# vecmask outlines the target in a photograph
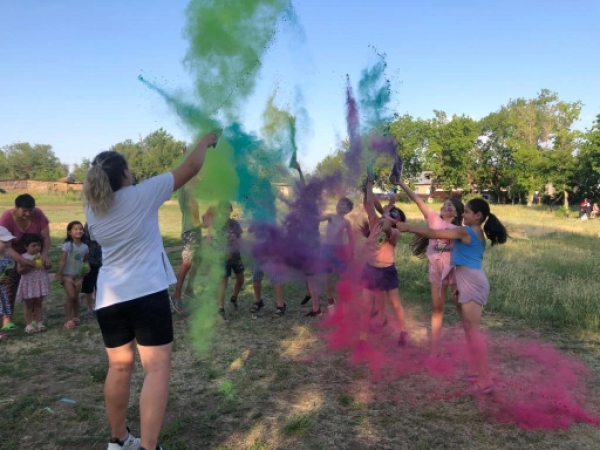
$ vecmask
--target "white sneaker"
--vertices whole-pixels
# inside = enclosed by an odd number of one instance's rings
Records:
[[[122,441],[114,437],[110,438],[107,450],[138,450],[140,443],[140,438],[136,438],[130,433],[128,427],[128,438]]]

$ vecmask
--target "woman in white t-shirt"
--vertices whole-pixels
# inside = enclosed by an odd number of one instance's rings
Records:
[[[173,332],[168,286],[177,282],[164,248],[158,222],[158,209],[176,191],[200,171],[208,148],[217,144],[215,133],[209,133],[200,140],[195,148],[176,169],[134,185],[131,173],[123,156],[115,151],[102,152],[95,157],[85,180],[83,192],[86,205],[86,217],[91,237],[101,245],[103,253],[103,265],[100,270],[97,283],[96,312],[109,360],[109,368],[105,384],[105,404],[112,435],[107,450],[130,450],[160,448],[157,444],[168,398]],[[145,375],[140,400],[141,439],[133,437],[125,425],[130,393],[130,382],[134,364],[136,345],[139,352]]]

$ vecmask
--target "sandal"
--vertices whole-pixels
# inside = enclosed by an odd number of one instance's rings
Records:
[[[260,302],[255,302],[250,309],[250,312],[254,314],[258,313],[265,305],[264,306],[264,302],[261,298]]]
[[[171,306],[176,313],[180,314],[184,312],[183,305],[184,304],[180,301],[175,300],[172,296],[170,298]]]
[[[44,331],[46,331],[47,327],[41,322],[40,321],[37,325],[37,330],[41,332]]]
[[[69,321],[68,321],[64,324],[65,328],[71,329],[76,327],[75,321],[71,320]]]
[[[2,331],[7,331],[12,330],[16,328],[16,326],[13,322],[9,322],[9,323],[5,325],[1,328],[0,329]]]
[[[237,312],[238,308],[237,297],[232,296],[230,299],[230,302],[233,306],[235,311],[236,310]],[[262,303],[262,300],[261,301]]]
[[[287,304],[286,306],[285,302],[283,306],[277,306],[274,315],[275,318],[281,318],[285,313],[287,308]]]
[[[8,339],[8,335],[6,334],[0,333],[0,340],[3,340]]]
[[[39,331],[37,327],[31,324],[26,326],[24,331],[29,334],[38,332]]]

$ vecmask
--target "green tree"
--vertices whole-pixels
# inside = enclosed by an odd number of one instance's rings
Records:
[[[83,182],[89,169],[91,165],[91,160],[87,158],[83,158],[81,164],[74,164],[73,168],[71,171],[70,176],[77,182]]]
[[[134,178],[139,181],[165,172],[172,169],[178,158],[182,157],[182,152],[185,147],[185,142],[177,140],[161,128],[136,142],[129,139],[114,145],[109,149],[119,152],[124,155]]]
[[[476,184],[479,190],[491,190],[498,199],[503,199],[505,194],[512,199],[519,194],[515,187],[515,160],[513,156],[513,150],[509,145],[509,138],[512,134],[513,126],[509,119],[509,110],[504,106],[498,111],[490,114],[479,122],[480,135],[473,150],[471,162],[472,166],[470,171],[472,183]]]
[[[328,155],[319,162],[316,166],[313,172],[314,175],[320,177],[324,177],[332,175],[339,172],[344,173],[344,168],[343,164],[344,156],[344,149],[338,149],[332,154]]]
[[[583,139],[576,157],[575,174],[574,178],[579,189],[578,193],[581,198],[589,198],[600,199],[600,114],[599,114],[590,129],[586,130]]]
[[[429,121],[429,129],[426,149],[424,153],[424,163],[428,170],[432,170],[439,183],[445,188],[462,187],[467,185],[469,181],[469,172],[473,150],[477,139],[479,128],[474,120],[469,117],[454,115],[450,120],[443,111],[434,110],[435,117]]]
[[[403,160],[403,173],[408,177],[413,177],[418,176],[424,169],[424,156],[428,143],[430,127],[427,121],[420,119],[415,119],[411,116],[407,114],[401,116],[396,115],[389,128],[391,137],[392,135],[398,143],[398,152]]]
[[[56,180],[66,176],[68,172],[68,166],[62,163],[52,150],[52,146],[45,144],[37,144],[33,145],[23,142],[6,146],[2,149],[3,159],[4,177],[11,179],[28,179],[46,181]]]

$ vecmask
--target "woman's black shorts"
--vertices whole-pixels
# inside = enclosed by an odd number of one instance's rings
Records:
[[[135,299],[96,310],[96,315],[102,334],[104,342],[106,348],[114,348],[122,346],[136,340],[139,345],[146,346],[159,346],[168,344],[173,341],[173,327],[168,290],[164,290]]]

